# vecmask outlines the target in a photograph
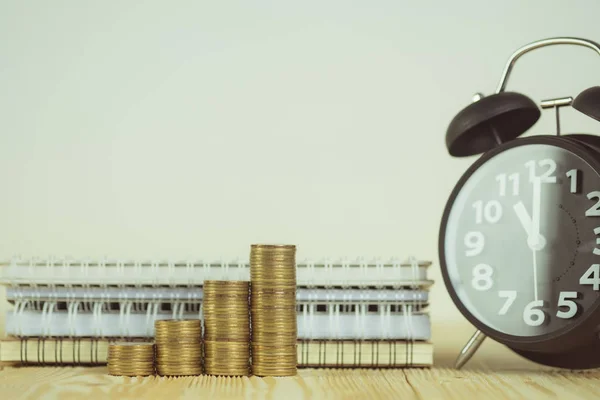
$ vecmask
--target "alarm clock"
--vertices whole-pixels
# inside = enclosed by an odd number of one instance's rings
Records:
[[[600,368],[600,137],[586,134],[560,134],[559,108],[569,106],[600,121],[600,86],[591,87],[574,98],[568,97],[545,100],[539,106],[523,93],[505,90],[508,78],[517,59],[532,50],[558,44],[583,46],[600,53],[600,44],[581,38],[559,37],[530,43],[514,52],[509,58],[495,93],[486,97],[479,95],[451,121],[445,134],[449,154],[457,158],[482,154],[464,173],[449,196],[442,218],[439,235],[440,264],[444,283],[456,307],[477,330],[460,354],[456,364],[460,369],[487,336],[531,361],[550,366],[574,369]],[[557,133],[518,138],[533,126],[541,116],[540,108],[554,108],[556,115]]]

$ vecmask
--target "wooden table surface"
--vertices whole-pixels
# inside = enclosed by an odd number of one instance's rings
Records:
[[[0,373],[0,399],[112,399],[198,399],[202,398],[219,399],[385,399],[544,399],[549,398],[572,399],[600,399],[600,370],[572,371],[551,369],[524,360],[501,345],[490,340],[486,341],[474,358],[460,371],[451,368],[456,354],[470,332],[455,330],[454,325],[445,327],[438,324],[436,337],[443,335],[442,345],[435,348],[435,367],[425,369],[357,370],[301,369],[295,378],[219,378],[206,376],[174,378],[162,377],[130,378],[109,376],[105,367],[86,368],[76,367],[65,368],[41,367],[1,368]]]
[[[162,377],[130,378],[108,376],[106,367],[82,368],[27,367],[23,368],[5,368],[0,371],[0,399],[100,399],[109,398],[132,399],[198,399],[202,398],[221,399],[370,399],[518,399],[552,398],[571,399],[598,399],[600,395],[600,372],[542,372],[465,370],[459,371],[444,368],[391,370],[328,370],[304,369],[294,378],[219,378],[206,376],[173,378]]]

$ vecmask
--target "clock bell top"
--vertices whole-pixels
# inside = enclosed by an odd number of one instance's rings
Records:
[[[565,44],[582,46],[587,47],[595,51],[600,55],[600,44],[586,39],[567,37],[559,37],[540,40],[526,45],[515,51],[507,62],[497,89],[495,93],[489,96],[476,95],[473,102],[458,113],[449,124],[446,134],[446,144],[449,154],[455,157],[466,157],[486,152],[503,143],[517,138],[533,126],[541,116],[540,109],[532,99],[522,93],[505,91],[508,78],[517,59],[524,54],[533,50],[550,45]],[[600,121],[600,86],[594,86],[583,91],[573,100],[569,97],[542,102],[542,108],[556,108],[557,134],[560,133],[558,111],[560,106],[570,105],[577,110],[594,119]]]

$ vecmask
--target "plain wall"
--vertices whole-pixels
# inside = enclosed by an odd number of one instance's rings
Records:
[[[298,244],[298,257],[413,256],[434,261],[431,316],[435,327],[467,325],[450,300],[440,276],[437,243],[440,220],[448,195],[463,172],[477,157],[454,159],[447,154],[444,135],[451,118],[478,92],[492,94],[509,55],[523,44],[550,36],[577,36],[600,41],[600,1],[460,1],[417,2],[397,1],[369,2],[337,1],[124,2],[120,1],[0,2],[0,257],[35,256],[166,258],[247,258],[251,242],[282,242]],[[535,100],[572,95],[600,82],[600,57],[587,49],[565,46],[540,49],[519,59],[507,89],[524,92]],[[599,132],[598,123],[570,109],[563,109],[563,132]],[[554,132],[554,114],[547,110],[528,135]],[[443,344],[444,334],[433,338]]]

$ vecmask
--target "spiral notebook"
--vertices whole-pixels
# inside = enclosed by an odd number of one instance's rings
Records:
[[[433,364],[433,347],[431,343],[425,342],[383,341],[321,341],[297,340],[298,367],[369,368],[404,367],[427,367]],[[0,365],[106,365],[109,341],[105,339],[88,338],[74,339],[25,338],[0,340]]]
[[[7,313],[5,324],[7,334],[22,337],[120,337],[124,338],[145,337],[154,337],[154,320],[174,318],[171,314],[131,313],[105,313],[101,314],[87,313],[19,311]],[[299,339],[376,339],[430,340],[430,330],[429,315],[421,313],[413,313],[409,310],[393,313],[385,311],[372,313],[330,312],[319,313],[301,312],[297,314],[297,334]],[[200,319],[198,313],[184,313],[176,317],[184,319]]]
[[[201,286],[203,281],[217,279],[250,280],[248,261],[233,260],[229,261],[127,261],[113,260],[25,259],[16,258],[0,264],[0,284],[11,285],[102,285],[125,286],[162,285],[171,286],[180,285]],[[330,286],[377,286],[382,285],[394,287],[414,285],[416,281],[426,285],[434,283],[427,279],[427,269],[432,263],[411,258],[404,262],[394,257],[388,260],[374,259],[362,259],[348,260],[338,259],[315,261],[305,260],[297,263],[297,283],[299,287]]]
[[[154,333],[154,322],[158,319],[202,319],[203,283],[205,279],[249,280],[249,265],[247,261],[213,262],[187,261],[176,262],[152,261],[66,260],[14,259],[0,265],[0,285],[6,285],[6,298],[11,307],[5,318],[5,331],[13,338],[18,338],[28,355],[33,345],[36,352],[48,355],[48,348],[63,355],[73,350],[81,358],[89,351],[93,353],[108,340],[150,340]],[[412,257],[404,261],[394,258],[388,260],[374,259],[303,261],[297,263],[297,315],[299,364],[307,366],[348,365],[426,365],[433,352],[429,313],[429,290],[433,282],[427,275],[431,262],[418,260]],[[16,346],[10,339],[2,347]],[[45,343],[41,348],[31,343]]]

